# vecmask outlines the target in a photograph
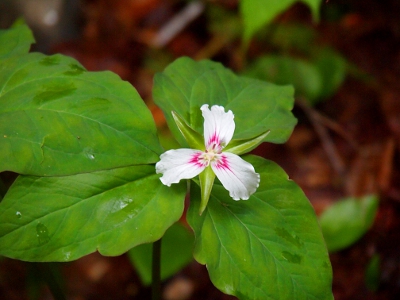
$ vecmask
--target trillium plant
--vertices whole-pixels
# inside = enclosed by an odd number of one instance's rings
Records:
[[[326,247],[313,208],[302,191],[276,163],[249,153],[261,143],[285,143],[297,122],[291,112],[293,105],[293,88],[239,76],[218,63],[207,60],[197,62],[189,58],[179,58],[154,77],[153,100],[163,112],[173,139],[181,146],[163,149],[151,113],[134,88],[111,72],[89,72],[74,59],[58,54],[50,56],[28,51],[33,40],[30,30],[21,24],[0,32],[0,170],[16,173],[18,177],[7,188],[0,203],[0,256],[34,262],[65,262],[75,260],[96,251],[105,256],[128,254],[145,284],[151,283],[151,266],[142,262],[153,260],[153,299],[159,298],[158,281],[170,277],[191,258],[206,266],[212,283],[221,291],[241,299],[333,299],[331,289],[332,271]],[[148,247],[153,247],[153,256],[149,255]],[[183,245],[188,245],[188,251],[183,254]]]
[[[229,195],[235,200],[247,200],[256,190],[259,185],[260,178],[259,174],[255,172],[254,167],[234,153],[236,148],[229,150],[229,148],[223,149],[228,145],[232,138],[235,129],[234,116],[232,111],[225,112],[223,107],[215,105],[209,110],[209,105],[205,104],[200,107],[204,118],[204,144],[200,146],[198,150],[194,149],[188,149],[170,150],[161,155],[161,160],[156,165],[157,173],[162,173],[163,175],[160,179],[163,184],[169,186],[173,183],[178,183],[182,179],[190,179],[200,174],[200,183],[202,196],[200,214],[204,210],[208,201],[215,176],[215,174],[224,187],[229,191]],[[199,135],[194,137],[189,134],[194,130],[186,130],[189,126],[185,124],[173,113],[177,121],[177,125],[187,140],[201,143]],[[261,139],[255,139],[256,144]],[[195,148],[198,145],[193,143]]]

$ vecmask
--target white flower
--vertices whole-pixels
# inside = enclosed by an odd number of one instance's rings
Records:
[[[177,183],[182,179],[190,179],[198,175],[208,167],[211,167],[213,171],[224,187],[229,191],[229,195],[235,200],[247,200],[256,190],[259,185],[260,179],[259,174],[255,172],[254,167],[237,155],[223,150],[231,140],[235,129],[234,116],[232,111],[225,112],[223,106],[213,105],[210,110],[208,105],[204,104],[201,109],[204,120],[204,137],[205,149],[180,149],[167,151],[160,156],[160,160],[156,165],[156,173],[162,173],[163,175],[160,179],[163,184],[169,186],[173,183]]]

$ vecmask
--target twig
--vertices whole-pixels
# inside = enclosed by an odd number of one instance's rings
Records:
[[[327,117],[314,110],[315,116],[321,123],[330,129],[335,132],[348,142],[353,148],[359,152],[360,152],[360,149],[358,144],[351,135],[348,134],[338,123]]]
[[[167,44],[179,33],[191,22],[199,16],[203,12],[204,8],[204,4],[200,1],[193,1],[187,5],[184,9],[177,14],[168,22],[163,26],[153,39],[151,43],[152,47],[161,48]]]
[[[331,138],[328,133],[327,129],[321,123],[321,115],[317,112],[311,107],[310,107],[308,103],[302,99],[296,99],[296,103],[301,107],[308,117],[316,131],[322,143],[322,146],[327,154],[328,158],[336,172],[341,175],[345,175],[345,167],[343,161],[338,152]]]
[[[195,60],[207,59],[212,57],[220,51],[232,38],[230,35],[223,36],[219,35],[214,35],[212,39],[201,49],[197,52],[195,56]]]
[[[152,300],[160,300],[161,298],[161,276],[160,271],[161,273],[161,239],[153,243],[152,264]]]
[[[40,263],[34,262],[36,263],[32,263],[33,268],[39,273],[39,275],[47,285],[52,295],[55,300],[66,300],[66,298],[56,278],[56,271],[54,265],[50,263]]]

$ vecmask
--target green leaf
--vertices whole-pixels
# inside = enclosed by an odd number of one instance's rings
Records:
[[[229,142],[228,146],[224,148],[224,152],[225,151],[239,155],[247,153],[254,149],[259,145],[261,144],[261,143],[269,133],[270,132],[269,130],[254,138],[250,139],[233,140]]]
[[[155,163],[158,159],[158,154],[162,152],[158,142],[155,125],[150,112],[134,88],[128,83],[123,81],[116,75],[110,72],[88,72],[74,59],[61,55],[47,56],[37,53],[11,57],[1,63],[0,74],[0,171],[9,170],[24,174],[45,176],[56,175],[67,175],[138,164]]]
[[[172,116],[176,124],[182,135],[185,139],[189,146],[194,149],[199,149],[203,150],[205,147],[204,140],[203,136],[191,128],[186,122],[186,121],[173,111],[172,112]]]
[[[226,111],[231,109],[235,117],[236,128],[233,139],[248,139],[253,138],[269,130],[271,131],[264,140],[275,143],[283,143],[288,139],[296,123],[295,119],[291,112],[294,100],[293,95],[293,88],[289,86],[278,86],[265,82],[236,75],[231,71],[220,64],[206,60],[197,62],[186,57],[178,59],[166,68],[163,73],[157,73],[154,80],[153,97],[158,106],[163,110],[170,128],[176,138],[182,145],[186,145],[185,141],[174,122],[172,116],[171,111],[178,113],[195,131],[203,133],[203,120],[200,109],[203,104],[224,106]]]
[[[0,255],[27,261],[71,261],[97,250],[104,255],[120,255],[136,245],[157,241],[163,235],[166,229],[179,219],[182,214],[186,187],[186,183],[166,187],[160,181],[152,165],[142,165],[63,177],[49,177],[19,176],[0,204]]]
[[[9,57],[23,54],[28,53],[30,47],[35,41],[31,31],[26,25],[19,22],[16,22],[11,29],[5,30],[0,30],[0,61]],[[0,71],[6,67],[1,62],[0,67]]]
[[[333,95],[343,83],[345,79],[347,72],[347,63],[345,59],[337,52],[332,49],[328,48],[323,48],[318,51],[314,60],[314,64],[318,69],[321,75],[322,83],[323,88],[321,89],[320,96],[322,98],[327,98]]]
[[[319,17],[319,11],[321,0],[240,0],[240,12],[242,16],[244,25],[244,29],[243,38],[245,43],[247,44],[253,35],[264,26],[273,21],[274,18],[287,9],[292,5],[297,2],[302,2],[309,6],[313,15],[314,21],[318,21]]]
[[[310,63],[304,60],[286,56],[276,55],[270,55],[258,58],[252,65],[250,65],[244,74],[251,77],[273,82],[277,84],[290,84],[294,86],[296,92],[296,96],[304,97],[311,102],[315,102],[318,98],[322,96],[324,86],[323,85],[322,75],[320,73],[317,67]]]
[[[323,0],[299,0],[299,2],[302,2],[307,5],[310,9],[311,10],[314,21],[318,21],[320,16],[320,12],[319,12],[322,1]]]
[[[279,23],[270,25],[267,32],[266,41],[279,51],[277,53],[301,53],[305,55],[309,55],[310,51],[315,49],[316,45],[317,32],[315,28],[311,26],[300,23]]]
[[[313,208],[299,187],[292,181],[288,180],[287,174],[273,162],[254,156],[243,157],[253,165],[261,177],[260,185],[256,192],[247,201],[235,201],[230,198],[227,191],[220,184],[215,184],[207,207],[201,216],[198,215],[199,197],[198,189],[194,184],[191,195],[191,205],[188,212],[188,220],[195,233],[196,239],[194,254],[196,261],[206,265],[211,279],[215,286],[225,293],[237,296],[240,300],[293,299],[333,299],[331,289],[332,272],[326,247]]]
[[[328,249],[331,252],[337,251],[345,248],[353,244],[363,236],[373,224],[378,207],[378,198],[374,195],[370,195],[359,198],[348,198],[335,203],[321,214],[320,219],[320,224]]]
[[[214,182],[216,176],[211,166],[209,166],[204,169],[204,171],[199,174],[199,183],[201,191],[201,202],[199,208],[199,214],[201,215],[206,207],[211,193]]]
[[[240,37],[242,30],[242,26],[240,18],[237,13],[233,10],[229,10],[225,7],[221,5],[207,5],[205,10],[205,14],[207,19],[206,25],[209,32],[211,32],[213,36],[216,35],[224,39],[230,39],[234,37]]]
[[[173,275],[193,260],[192,252],[193,248],[194,236],[192,232],[179,223],[176,223],[167,230],[162,238],[161,255],[161,280],[164,280]],[[152,277],[152,244],[143,244],[131,249],[128,253],[130,259],[134,265],[142,281],[146,285],[150,285]]]

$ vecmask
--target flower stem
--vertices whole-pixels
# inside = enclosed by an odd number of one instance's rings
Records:
[[[55,265],[52,263],[32,263],[33,267],[42,279],[47,285],[52,295],[55,300],[66,300],[66,298],[57,279],[58,275],[57,273],[59,272]]]
[[[161,276],[160,272],[161,268],[161,239],[153,243],[152,264],[152,300],[160,300],[161,298]]]

